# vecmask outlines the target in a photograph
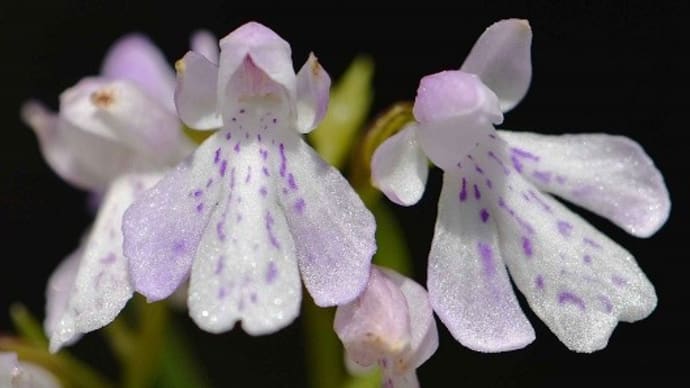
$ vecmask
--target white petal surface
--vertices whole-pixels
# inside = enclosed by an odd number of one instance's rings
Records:
[[[328,105],[331,80],[328,74],[322,67],[312,52],[309,57],[297,75],[297,128],[300,133],[307,133],[314,129],[323,119],[326,113]]]
[[[122,251],[123,240],[121,227],[123,214],[128,207],[141,192],[154,184],[160,177],[156,175],[126,175],[113,182],[111,188],[107,193],[89,235],[85,238],[80,263],[63,312],[57,318],[50,337],[50,349],[54,352],[79,335],[105,326],[115,318],[131,297],[133,291],[130,283],[126,259]]]
[[[213,33],[207,30],[198,30],[192,34],[190,46],[191,50],[200,54],[213,64],[218,64],[219,54],[219,41]]]
[[[517,286],[526,297],[532,309],[568,348],[580,352],[591,352],[605,347],[609,337],[619,320],[628,322],[645,318],[655,308],[657,299],[654,289],[628,252],[548,195],[541,193],[512,168],[509,169],[511,153],[505,145],[497,140],[473,153],[473,159],[492,181],[493,188],[481,192],[492,202],[491,214],[497,221],[501,253]]]
[[[38,366],[28,362],[20,362],[15,353],[0,352],[0,387],[5,388],[57,388],[61,386],[58,381],[54,376],[44,369]]]
[[[283,187],[279,180],[281,155],[280,145],[268,137],[257,140],[256,122],[238,117],[241,127],[247,126],[248,132],[237,128],[220,134],[232,134],[232,139],[217,149],[223,164],[227,160],[228,175],[217,183],[227,188],[215,207],[201,238],[192,269],[188,302],[190,314],[197,324],[206,331],[217,333],[232,329],[235,323],[241,319],[243,328],[248,334],[256,335],[272,333],[290,324],[298,316],[301,299],[301,286],[294,243],[277,197],[282,194]],[[196,157],[209,160],[216,155],[197,153]],[[274,128],[280,131],[285,128]]]
[[[295,136],[293,140],[285,143],[284,158],[279,173],[284,185],[283,194],[280,198],[296,247],[302,278],[317,306],[329,306],[347,303],[357,297],[364,288],[368,279],[371,259],[376,250],[374,218],[362,201],[339,171],[322,160],[318,154],[300,138]]]
[[[156,46],[147,38],[140,34],[130,34],[121,38],[110,48],[102,65],[101,74],[105,77],[114,80],[129,80],[141,87],[153,98],[170,112],[174,112],[173,95],[175,80],[171,65]]]
[[[416,124],[411,124],[402,130],[384,141],[373,154],[371,166],[372,181],[373,185],[383,192],[389,200],[397,204],[405,206],[413,205],[420,200],[425,190],[429,167],[426,156],[419,145],[416,138]]]
[[[511,19],[498,22],[487,28],[477,41],[460,69],[469,73],[477,74],[486,85],[498,96],[502,111],[506,112],[514,107],[523,98],[527,91],[531,80],[532,69],[530,52],[532,36],[531,28],[526,20]]]
[[[523,132],[499,131],[500,136],[510,144],[512,165],[527,179],[542,190],[548,191],[609,219],[629,233],[639,237],[648,237],[657,231],[667,220],[670,210],[670,198],[662,176],[650,158],[638,144],[629,138],[604,134],[586,134],[551,136]]]
[[[69,306],[70,299],[83,254],[84,243],[83,240],[79,247],[64,260],[62,261],[51,275],[48,282],[48,286],[46,292],[46,315],[44,323],[44,329],[48,338],[52,337],[62,318]],[[81,336],[75,335],[72,340],[64,344],[68,345],[77,340]]]
[[[218,111],[218,106],[216,90],[218,86],[218,67],[200,54],[190,51],[181,60],[176,63],[177,73],[177,86],[175,90],[175,103],[180,119],[191,128],[199,130],[205,130],[218,128],[222,126],[222,119]]]
[[[494,211],[491,206],[491,197],[487,195],[486,178],[476,170],[473,162],[465,158],[462,165],[454,171],[444,173],[444,181],[439,204],[436,227],[430,251],[427,282],[431,303],[439,317],[457,340],[471,349],[484,352],[495,352],[519,349],[531,343],[535,337],[534,331],[520,307],[511,285],[502,259],[504,255],[499,246],[499,238]]]

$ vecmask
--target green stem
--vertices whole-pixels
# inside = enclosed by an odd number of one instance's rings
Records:
[[[136,297],[134,301],[138,319],[139,329],[136,333],[134,343],[125,359],[124,386],[130,388],[143,388],[151,386],[159,370],[169,312],[165,302],[147,303],[140,297]]]
[[[309,297],[304,297],[302,318],[304,326],[304,334],[306,341],[306,353],[309,385],[316,388],[325,387],[340,387],[344,383],[346,375],[343,365],[343,356],[340,343],[333,329],[334,309],[318,308]]]
[[[10,315],[15,327],[18,331],[20,335],[24,340],[33,345],[42,349],[48,349],[48,342],[43,332],[42,327],[23,304],[16,303],[10,306]]]
[[[195,358],[190,345],[185,339],[184,334],[177,326],[171,322],[168,326],[168,331],[161,362],[162,362],[159,378],[161,386],[168,388],[185,388],[189,387],[200,388],[205,388],[210,387],[207,377],[203,372],[201,367],[197,358]]]

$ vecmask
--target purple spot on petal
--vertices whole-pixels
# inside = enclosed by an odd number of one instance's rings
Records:
[[[211,178],[209,178],[206,184],[206,188],[210,187],[212,185],[213,181],[213,179]]]
[[[274,124],[277,123],[277,118],[273,118],[272,121]]]
[[[615,275],[614,274],[611,278],[611,280],[615,286],[621,287],[627,285],[627,281],[623,278],[619,276]]]
[[[496,139],[496,136],[493,134],[489,134],[488,136],[493,139]]]
[[[230,189],[233,189],[235,185],[235,167],[233,167],[230,172]]]
[[[245,109],[240,109],[239,112],[240,114],[244,114],[245,113]]]
[[[493,152],[494,151],[489,151],[488,153],[489,157],[493,160],[502,168],[505,175],[509,175],[510,174],[510,170],[506,167],[502,160],[497,157]]]
[[[543,275],[538,275],[535,280],[535,284],[538,289],[543,290],[544,288],[544,280],[542,276]]]
[[[267,231],[269,240],[272,246],[276,248],[276,249],[280,249],[280,245],[278,241],[273,232],[272,225],[273,227],[274,221],[274,220],[270,212],[267,212],[265,216],[265,227]]]
[[[573,226],[569,223],[570,222],[560,220],[557,223],[558,231],[559,229],[560,234],[567,237],[571,235]]]
[[[251,179],[251,175],[252,171],[251,166],[248,166],[247,169],[247,173],[245,179],[245,184],[249,183]]]
[[[475,163],[475,171],[478,172],[478,173],[483,175],[484,173],[483,169],[477,165]]]
[[[238,141],[233,148],[236,153],[239,153],[240,151],[240,142]]]
[[[550,183],[551,177],[551,173],[552,172],[535,170],[532,174],[533,177],[538,180],[545,184],[546,184]]]
[[[533,190],[529,190],[528,192],[531,197],[548,213],[552,213],[552,211],[551,207],[540,198]]]
[[[583,260],[585,264],[591,264],[592,260],[592,257],[589,255],[584,255]]]
[[[294,207],[295,211],[299,214],[301,214],[304,212],[305,206],[306,205],[304,200],[303,198],[300,198],[295,202]]]
[[[226,235],[224,229],[224,220],[222,220],[217,223],[216,228],[217,236],[220,241],[224,241],[226,237]]]
[[[601,248],[601,245],[600,245],[592,239],[586,237],[582,239],[584,243],[595,248]]]
[[[288,185],[290,189],[295,190],[298,188],[296,184],[295,179],[292,173],[289,173],[288,176]]]
[[[475,199],[479,199],[481,198],[481,194],[477,185],[475,183],[473,186],[474,190],[474,193]]]
[[[283,143],[280,143],[279,147],[279,151],[281,159],[280,170],[280,175],[281,177],[285,177],[286,171],[286,162],[285,147]]]
[[[242,214],[238,213],[236,216],[236,223],[240,223],[243,219],[243,218]]]
[[[179,255],[185,253],[187,249],[187,244],[185,240],[177,240],[173,242],[172,250],[175,254]]]
[[[492,183],[491,179],[487,179],[486,182],[487,187],[490,189],[492,189]]]
[[[269,262],[265,277],[266,283],[270,284],[274,282],[277,278],[278,274],[278,270],[274,262]]]
[[[267,194],[267,190],[265,186],[262,186],[259,191],[259,192],[262,197],[266,197]]]
[[[224,258],[223,256],[219,256],[217,261],[216,263],[216,267],[214,273],[214,274],[218,275],[219,274],[223,271],[224,267]]]
[[[203,190],[198,189],[194,191],[193,194],[194,197],[198,198],[203,195]]]
[[[539,157],[527,151],[517,148],[511,148],[512,153],[516,156],[537,161],[541,160],[540,159]]]
[[[218,148],[215,152],[214,160],[214,164],[217,164],[219,162],[220,158],[220,156],[221,148]]]
[[[566,181],[566,177],[561,175],[557,175],[555,178],[555,179],[558,184],[564,184]]]
[[[225,176],[225,174],[227,166],[227,160],[223,160],[221,163],[219,171],[220,176],[223,177]]]
[[[250,301],[255,304],[257,303],[258,298],[256,293],[254,292],[253,291],[250,295]]]
[[[232,136],[231,132],[228,131],[225,136],[226,140],[230,140],[232,137]],[[235,118],[233,118],[233,121],[235,121]]]
[[[493,276],[495,273],[495,265],[493,257],[493,253],[490,246],[481,242],[479,242],[477,246],[480,256],[482,260],[482,264],[484,272],[487,276]]]
[[[204,204],[203,202],[199,202],[201,203],[197,204],[196,209],[197,213],[202,213],[204,208]]]
[[[225,287],[221,287],[218,291],[218,298],[220,299],[224,299],[227,295],[227,291]]]
[[[603,295],[599,295],[598,298],[599,300],[602,304],[606,312],[607,313],[611,313],[613,309],[613,305],[610,299],[607,297]]]
[[[462,181],[461,190],[459,194],[459,199],[462,203],[463,202],[465,201],[467,197],[466,184],[466,180],[463,176]]]
[[[111,264],[117,260],[117,256],[113,253],[111,252],[106,256],[101,259],[100,262],[104,264]]]
[[[489,217],[489,213],[486,208],[482,208],[480,212],[480,217],[483,223],[485,223],[488,221]]]
[[[522,245],[523,251],[526,256],[531,257],[533,254],[533,250],[531,240],[528,238],[523,236],[522,239]]]
[[[523,168],[522,164],[518,158],[514,155],[512,155],[511,158],[512,163],[515,170],[520,173],[522,172]]]
[[[558,295],[558,303],[563,305],[567,303],[577,305],[583,312],[585,309],[585,304],[583,300],[578,296],[570,292],[560,292]]]
[[[259,151],[263,160],[267,160],[268,155],[268,151],[264,149],[260,149],[260,151]]]
[[[462,169],[462,165],[461,162],[459,162],[455,165],[459,168]]]
[[[264,176],[269,177],[270,175],[269,171],[268,171],[267,167],[264,166],[262,169],[262,171],[264,175]]]

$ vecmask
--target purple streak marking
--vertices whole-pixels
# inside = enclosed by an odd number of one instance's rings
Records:
[[[225,174],[227,166],[227,160],[224,159],[221,163],[219,171],[220,176],[223,177],[225,176]]]
[[[248,166],[247,169],[247,173],[245,179],[245,184],[249,183],[251,179],[251,175],[252,171],[251,166]]]
[[[517,148],[511,148],[512,153],[516,156],[524,158],[533,160],[534,161],[539,161],[540,159],[539,157],[527,151]]]
[[[483,175],[484,173],[483,169],[477,165],[475,163],[475,171],[478,172],[478,173]]]
[[[224,268],[224,258],[223,256],[219,256],[217,261],[216,263],[216,267],[214,273],[216,275],[220,274],[223,270]]]
[[[533,250],[531,240],[528,238],[523,236],[522,239],[522,247],[524,252],[527,257],[532,257],[533,253]]]
[[[475,184],[473,185],[474,191],[474,195],[477,200],[481,198],[481,194],[477,185]]]
[[[583,260],[585,264],[591,264],[592,260],[592,257],[589,255],[584,255]]]
[[[202,202],[198,204],[197,203],[196,209],[197,213],[202,213],[204,208],[204,203]]]
[[[303,198],[300,198],[295,202],[294,207],[295,211],[299,214],[303,214],[306,205]]]
[[[265,277],[266,283],[271,284],[277,279],[278,274],[278,270],[274,262],[270,261],[272,262],[269,262]]]
[[[173,242],[172,250],[177,255],[185,253],[187,249],[187,244],[185,240],[177,240]]]
[[[210,187],[212,185],[213,181],[213,179],[211,178],[209,178],[206,184],[206,188]]]
[[[259,192],[262,197],[266,197],[267,194],[267,190],[265,186],[262,186],[259,191]]]
[[[489,151],[488,154],[491,159],[492,159],[502,168],[505,175],[509,175],[510,174],[510,170],[506,167],[502,160],[499,159],[493,152],[494,151]]]
[[[573,226],[569,222],[560,220],[557,223],[557,225],[558,229],[561,235],[568,237],[571,235]]]
[[[214,160],[214,164],[217,164],[220,160],[220,156],[221,148],[219,147],[215,152]]]
[[[493,258],[493,254],[492,250],[490,246],[481,242],[479,242],[477,246],[482,262],[483,269],[485,274],[490,277],[495,274],[495,266]]]
[[[270,177],[270,174],[267,168],[267,167],[264,166],[262,169],[262,171],[264,175],[264,176],[269,177]]]
[[[233,148],[236,153],[239,153],[240,151],[240,141],[238,141]]]
[[[217,223],[216,228],[217,236],[220,241],[224,241],[226,237],[226,235],[224,229],[224,220],[222,220]]]
[[[486,208],[482,208],[480,212],[480,217],[483,223],[485,223],[488,221],[489,217],[489,213]]]
[[[555,179],[558,184],[564,184],[566,181],[566,177],[561,175],[557,175],[555,178]]]
[[[198,189],[193,192],[193,196],[196,198],[198,198],[203,195],[203,190]]]
[[[520,161],[515,155],[512,155],[511,158],[512,163],[514,168],[517,172],[522,173],[523,169],[522,163]]]
[[[232,133],[228,131],[225,136],[226,140],[230,140],[232,137]],[[233,120],[234,122],[234,117]]]
[[[487,187],[490,189],[492,189],[492,183],[491,179],[487,179],[486,182]]]
[[[593,240],[589,238],[586,237],[582,239],[584,243],[595,248],[602,248],[602,246]]]
[[[115,254],[111,252],[100,260],[101,263],[106,264],[111,264],[117,260],[117,256]]]
[[[621,287],[627,285],[627,281],[623,278],[619,276],[615,275],[614,274],[611,278],[611,280],[615,286]]]
[[[613,309],[613,305],[610,299],[607,297],[603,295],[599,295],[598,298],[604,307],[606,313],[611,313]]]
[[[289,188],[293,190],[297,190],[298,188],[296,184],[295,179],[292,173],[289,173],[288,176],[288,184]]]
[[[550,183],[551,179],[551,173],[552,172],[535,170],[532,174],[533,177],[538,180],[545,184],[546,184]]]
[[[280,169],[280,175],[281,177],[285,177],[286,171],[286,162],[285,147],[283,143],[280,143],[279,148],[280,156],[281,160]]]
[[[462,183],[461,190],[459,194],[459,199],[462,203],[463,202],[465,201],[467,197],[466,184],[466,180],[463,176],[462,181]]]
[[[580,308],[580,310],[584,311],[585,309],[585,304],[583,300],[581,298],[574,294],[570,292],[560,292],[558,295],[558,303],[560,304],[564,304],[568,303],[573,304]]]
[[[531,197],[536,201],[537,201],[542,208],[549,213],[552,213],[552,211],[551,207],[547,204],[540,198],[537,195],[533,190],[529,190],[528,192]]]
[[[270,243],[273,246],[277,249],[280,249],[280,245],[278,241],[273,233],[272,227],[274,223],[274,220],[270,212],[267,212],[265,216],[265,227],[267,231]]]
[[[544,280],[542,276],[543,275],[538,275],[535,280],[535,284],[538,289],[543,290],[544,288]]]

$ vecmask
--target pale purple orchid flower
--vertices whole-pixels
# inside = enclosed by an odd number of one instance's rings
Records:
[[[81,334],[97,329],[111,322],[119,313],[133,294],[125,258],[122,252],[121,216],[139,193],[155,184],[166,171],[192,152],[194,145],[184,135],[174,108],[175,73],[160,51],[144,35],[132,34],[122,38],[111,47],[103,63],[101,75],[84,79],[61,95],[59,113],[53,114],[36,102],[28,102],[23,109],[23,118],[36,132],[44,157],[55,172],[71,184],[94,193],[104,193],[95,221],[76,251],[60,264],[49,280],[44,327],[50,339],[50,350],[54,351],[78,339]],[[210,33],[201,31],[193,35],[193,42],[213,59],[215,40]]]
[[[458,341],[475,351],[492,352],[518,349],[532,342],[535,335],[513,292],[505,266],[532,309],[568,348],[580,352],[591,352],[604,348],[618,321],[632,322],[647,317],[658,303],[654,288],[637,265],[632,255],[548,194],[552,193],[607,218],[634,236],[649,237],[665,223],[670,210],[670,201],[663,177],[639,145],[628,138],[603,134],[547,136],[523,132],[496,131],[493,125],[502,123],[502,113],[516,105],[526,92],[531,78],[531,29],[525,20],[505,20],[492,25],[478,40],[460,71],[447,71],[422,78],[413,109],[416,121],[378,147],[372,160],[373,182],[395,203],[411,206],[422,197],[427,177],[427,157],[444,171],[443,186],[438,207],[438,216],[428,264],[428,289],[433,309]]]
[[[5,388],[57,388],[61,386],[59,382],[51,373],[40,367],[29,362],[19,361],[15,353],[0,352],[0,387]]]
[[[414,388],[419,386],[415,370],[429,359],[438,347],[438,333],[426,290],[414,281],[388,269],[372,266],[371,273],[367,286],[360,296],[353,301],[337,308],[334,323],[334,329],[345,347],[347,360],[354,372],[376,366],[382,369],[382,386],[388,388]]]
[[[245,331],[253,335],[275,332],[293,321],[299,312],[301,297],[300,276],[317,305],[326,306],[347,303],[359,295],[368,280],[371,258],[376,249],[374,218],[338,170],[324,162],[299,136],[313,129],[326,113],[330,79],[312,54],[297,75],[293,70],[289,44],[265,26],[251,21],[220,40],[221,53],[218,66],[192,51],[177,63],[178,81],[175,97],[179,116],[189,127],[197,129],[222,128],[212,135],[185,161],[153,188],[145,192],[127,211],[124,218],[124,249],[129,261],[131,276],[135,289],[152,301],[166,298],[189,276],[188,306],[191,317],[204,330],[215,333],[230,330],[239,319]]]

